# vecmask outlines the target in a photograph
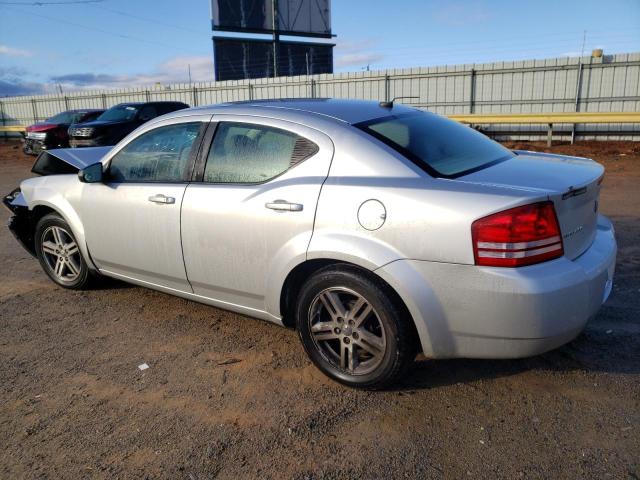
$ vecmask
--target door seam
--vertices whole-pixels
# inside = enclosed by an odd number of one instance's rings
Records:
[[[191,290],[191,293],[195,293],[193,286],[189,278],[186,263],[184,251],[183,234],[182,216],[183,214],[183,205],[187,192],[187,190],[191,184],[191,182],[188,182],[183,192],[180,204],[179,226],[180,236],[180,241],[181,253],[184,271],[186,280]]]
[[[311,230],[311,234],[305,251],[305,261],[309,259],[308,256],[309,249],[315,232],[315,226],[320,199],[323,188],[330,175],[331,169],[333,162],[335,154],[335,146],[332,140],[330,139],[332,147],[332,154],[327,172],[327,173],[320,186],[315,206],[314,213]]]

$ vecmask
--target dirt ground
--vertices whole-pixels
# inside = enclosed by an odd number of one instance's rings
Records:
[[[56,288],[4,227],[0,233],[0,479],[37,478],[162,478],[195,479],[283,478],[306,479],[359,478],[640,478],[640,144],[611,142],[552,147],[552,151],[593,157],[607,166],[600,209],[614,220],[620,247],[613,295],[578,339],[552,353],[516,361],[418,361],[406,381],[392,391],[372,393],[350,390],[328,380],[309,363],[294,331],[160,293],[115,282],[84,293]],[[0,142],[0,193],[7,193],[29,174],[33,159],[22,154],[16,144]],[[539,150],[544,146],[519,142],[511,147]],[[8,220],[9,212],[2,207],[1,222]],[[144,361],[151,367],[146,371],[137,369]]]

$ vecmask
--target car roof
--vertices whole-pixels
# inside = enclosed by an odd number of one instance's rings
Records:
[[[80,109],[73,109],[65,110],[59,113],[82,113],[86,112],[87,113],[99,111],[104,111],[104,109],[83,108],[82,108],[78,108]]]
[[[294,113],[305,113],[327,117],[350,124],[354,124],[377,118],[416,111],[415,109],[398,104],[388,107],[384,107],[377,101],[336,99],[328,98],[297,98],[295,99],[283,99],[231,102],[192,108],[175,112],[176,116],[185,114],[190,111],[205,114],[237,113],[251,111],[257,114],[283,118],[287,118],[287,112]]]
[[[148,102],[124,102],[114,105],[110,108],[118,106],[140,106],[144,105],[165,104],[174,104],[187,105],[186,103],[179,101],[152,101]]]

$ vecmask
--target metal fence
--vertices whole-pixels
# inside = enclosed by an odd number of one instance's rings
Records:
[[[640,52],[599,57],[570,58],[566,57],[538,60],[456,65],[335,74],[235,81],[197,83],[96,91],[82,91],[65,94],[4,98],[0,100],[0,118],[3,125],[28,125],[64,110],[78,108],[107,108],[121,102],[164,100],[179,100],[194,106],[232,101],[300,97],[324,97],[389,100],[395,97],[407,97],[400,102],[446,115],[459,114],[573,112],[640,112]],[[587,124],[573,127],[568,125],[556,132],[571,135],[574,129],[578,139],[600,139],[623,140],[640,139],[640,124]],[[504,125],[486,125],[486,130],[498,137],[540,139],[546,135],[546,127],[539,125]]]

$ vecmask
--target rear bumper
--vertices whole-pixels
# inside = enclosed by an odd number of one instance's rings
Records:
[[[376,271],[402,295],[413,316],[425,354],[437,358],[514,358],[535,355],[558,347],[571,340],[581,332],[589,319],[594,316],[611,291],[617,248],[611,223],[605,217],[599,216],[596,236],[591,247],[575,260],[563,258],[533,266],[512,269],[406,260],[394,262]]]

